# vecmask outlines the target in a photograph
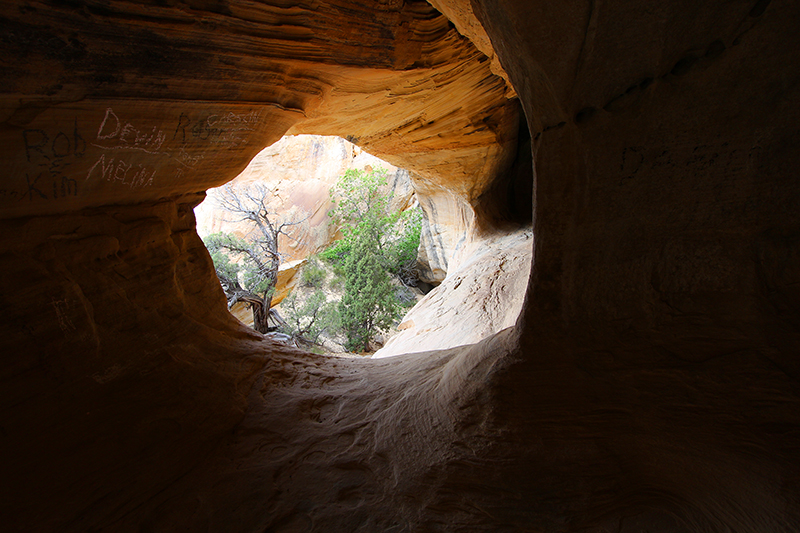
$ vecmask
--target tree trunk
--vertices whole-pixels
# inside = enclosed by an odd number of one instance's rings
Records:
[[[268,333],[269,329],[267,321],[269,314],[269,306],[271,302],[271,297],[260,297],[247,291],[237,294],[228,301],[229,310],[236,302],[244,302],[248,304],[253,314],[253,328],[260,333]]]
[[[260,302],[250,302],[250,304],[253,314],[254,329],[260,333],[264,334],[269,332],[268,321],[269,311],[268,302],[262,301]]]
[[[269,289],[265,292],[257,309],[256,305],[252,304],[254,323],[254,329],[261,333],[265,333],[269,332],[268,320],[274,291],[277,283],[277,261],[273,261],[273,266],[268,274],[269,284]]]

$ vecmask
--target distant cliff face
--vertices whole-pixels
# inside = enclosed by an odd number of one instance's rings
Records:
[[[395,208],[401,209],[411,204],[414,195],[408,172],[398,168],[365,152],[360,148],[339,137],[331,136],[297,135],[286,137],[260,152],[238,176],[227,185],[237,191],[242,191],[252,184],[264,184],[272,193],[267,202],[274,220],[296,221],[301,223],[289,229],[290,237],[282,237],[279,248],[286,262],[301,259],[325,249],[335,238],[338,228],[332,226],[328,215],[332,207],[329,191],[349,168],[370,169],[382,167],[387,170],[388,185],[386,193],[393,195]],[[218,189],[209,189],[206,200],[195,209],[200,237],[217,232],[244,232],[248,225],[236,221],[236,217],[221,208],[218,201],[222,191]]]

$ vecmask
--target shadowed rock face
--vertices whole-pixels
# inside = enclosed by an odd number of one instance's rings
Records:
[[[518,105],[488,59],[428,4],[422,2],[259,4],[239,2],[6,2],[1,6],[0,135],[5,168],[0,187],[0,299],[3,311],[0,345],[1,522],[6,530],[233,531],[795,531],[800,520],[799,284],[800,222],[797,144],[800,10],[793,2],[565,2],[478,0],[441,3],[462,31],[480,21],[524,110],[532,151],[517,150]],[[287,133],[340,134],[420,176],[418,191],[453,196],[470,229],[483,237],[526,218],[518,194],[534,179],[534,258],[525,305],[516,326],[469,347],[369,361],[324,359],[271,344],[229,317],[207,254],[194,230],[193,209],[205,189],[234,177],[257,151]]]

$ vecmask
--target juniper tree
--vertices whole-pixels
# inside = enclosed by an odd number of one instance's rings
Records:
[[[347,336],[346,349],[354,351],[369,351],[369,342],[378,330],[390,327],[397,314],[397,299],[388,274],[377,252],[376,243],[362,234],[362,238],[355,241],[345,262],[345,283],[344,292],[340,304],[340,312],[342,327]]]
[[[280,264],[279,239],[281,235],[288,236],[285,229],[304,221],[283,220],[268,207],[272,191],[260,183],[240,190],[229,185],[224,188],[218,199],[219,206],[236,217],[229,222],[246,222],[249,227],[243,238],[229,233],[215,233],[203,239],[214,261],[216,273],[227,296],[229,309],[238,302],[247,303],[253,312],[254,329],[262,333],[269,332],[268,319]]]
[[[409,269],[408,245],[405,230],[414,224],[397,224],[404,215],[389,212],[390,198],[382,194],[381,187],[386,184],[386,171],[380,168],[369,172],[353,169],[347,171],[332,190],[331,195],[335,205],[332,215],[342,231],[343,238],[323,256],[344,266],[345,288],[339,307],[342,325],[348,339],[345,347],[351,350],[369,350],[369,340],[380,330],[389,327],[398,315],[399,307],[389,273],[400,268]],[[418,235],[412,259],[416,262],[416,247],[419,241]],[[397,235],[399,228],[404,233]]]

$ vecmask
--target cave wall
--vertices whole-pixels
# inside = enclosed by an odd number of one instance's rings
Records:
[[[522,362],[498,382],[500,419],[520,430],[507,449],[537,442],[524,456],[517,483],[541,529],[739,531],[792,531],[798,527],[797,484],[798,301],[796,292],[798,211],[797,160],[798,78],[794,68],[800,58],[795,26],[800,14],[792,2],[571,2],[556,4],[477,0],[472,3],[522,101],[533,141],[535,168],[534,262],[526,309],[520,321]],[[588,494],[604,494],[602,507],[616,516],[603,519],[598,509],[570,507]],[[551,480],[535,488],[525,479]]]
[[[537,177],[537,277],[537,309],[547,308],[559,321],[602,322],[622,330],[633,329],[655,336],[661,330],[681,330],[690,338],[697,316],[708,316],[731,337],[748,322],[753,328],[746,336],[758,335],[763,317],[770,315],[793,321],[790,301],[776,302],[773,296],[793,283],[784,258],[792,257],[797,223],[797,195],[790,170],[796,166],[796,77],[790,70],[800,53],[787,33],[796,15],[789,4],[764,2],[695,6],[678,2],[656,8],[645,2],[625,16],[620,5],[585,6],[552,14],[546,10],[498,9],[509,24],[497,30],[505,47],[516,34],[517,58],[507,67],[518,89],[529,94],[523,101],[534,141]],[[527,35],[538,35],[550,48],[520,55],[518,50],[533,47]],[[569,40],[565,28],[580,34]],[[486,11],[494,14],[491,2],[484,2]]]
[[[0,8],[2,37],[0,127],[5,165],[0,189],[2,290],[0,437],[2,441],[0,519],[7,530],[418,531],[795,531],[800,520],[798,345],[797,95],[800,8],[787,1],[641,2],[475,0],[443,3],[455,26],[423,2],[253,4],[242,2],[6,2]],[[233,178],[257,151],[286,132],[340,134],[419,174],[422,188],[456,195],[481,218],[480,231],[515,220],[503,212],[525,213],[515,197],[526,174],[515,161],[533,159],[534,258],[525,306],[516,326],[472,346],[374,361],[329,360],[272,344],[232,320],[194,227],[193,208],[206,188]],[[514,91],[464,35],[473,15],[481,22]],[[531,155],[516,155],[518,114],[517,93],[531,134]]]

